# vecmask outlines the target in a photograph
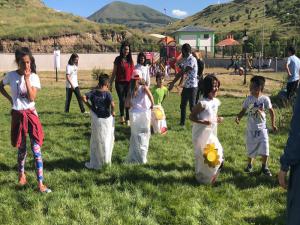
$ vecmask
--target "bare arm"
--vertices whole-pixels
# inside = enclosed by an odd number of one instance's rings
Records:
[[[245,114],[247,109],[245,108],[243,108],[239,113],[236,118],[235,120],[238,125],[241,119]]]
[[[272,127],[275,132],[277,129],[275,122],[275,113],[273,108],[270,108],[269,111],[270,114]]]
[[[117,70],[117,67],[114,63],[114,65],[111,78],[110,81],[110,91],[112,91],[112,86],[115,79]]]
[[[149,98],[151,102],[151,108],[153,108],[154,103],[154,99],[152,94],[148,87],[146,86],[144,86],[144,89]]]
[[[205,120],[201,120],[197,119],[197,115],[204,110],[203,105],[202,107],[201,103],[198,103],[193,109],[189,117],[189,119],[193,122],[205,125],[210,125],[211,123],[211,121]]]
[[[74,86],[72,82],[69,74],[66,74],[66,78],[68,82],[71,86],[71,87],[74,91]]]
[[[187,67],[183,70],[182,70],[178,73],[176,75],[173,81],[169,83],[169,90],[172,90],[175,84],[179,79],[183,77],[183,75],[193,69],[191,67]],[[181,81],[182,83],[182,78]]]
[[[289,64],[287,62],[286,66],[286,70],[288,74],[288,76],[291,76],[291,73],[289,68]]]
[[[13,105],[13,101],[12,98],[5,89],[4,86],[3,81],[0,81],[0,92],[4,97],[8,99],[11,104],[12,105]]]
[[[88,101],[87,97],[85,95],[81,97],[83,101],[90,110],[92,107],[90,103]]]
[[[115,116],[115,104],[113,100],[111,103],[111,113],[114,118]]]

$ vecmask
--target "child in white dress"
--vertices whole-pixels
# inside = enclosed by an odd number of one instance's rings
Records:
[[[129,152],[127,158],[127,162],[132,163],[140,163],[144,164],[147,163],[147,156],[149,144],[151,133],[150,128],[151,114],[151,110],[153,107],[154,102],[153,97],[150,91],[146,85],[143,85],[144,82],[141,81],[139,75],[135,74],[131,81],[131,86],[125,103],[126,107],[130,108],[129,112],[130,120],[131,132],[130,145]]]
[[[209,75],[204,78],[203,82],[204,86],[203,92],[203,97],[193,109],[189,119],[194,122],[192,130],[192,141],[194,146],[195,156],[195,166],[196,178],[199,183],[205,184],[209,183],[213,184],[216,180],[220,169],[223,164],[223,149],[217,137],[217,124],[222,122],[223,118],[218,116],[217,112],[219,107],[221,103],[216,97],[220,84],[219,80],[213,75]]]

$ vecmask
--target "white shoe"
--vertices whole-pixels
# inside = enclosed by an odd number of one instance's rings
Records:
[[[130,120],[126,120],[128,121],[126,122],[128,127],[130,127]]]

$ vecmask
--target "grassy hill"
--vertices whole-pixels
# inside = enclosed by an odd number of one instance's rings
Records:
[[[78,16],[66,13],[58,12],[45,6],[40,0],[0,0],[0,39],[17,39],[21,38],[26,39],[38,39],[48,37],[91,32],[92,33],[99,32],[101,28],[108,28],[108,25],[100,25]]]
[[[133,28],[146,29],[150,28],[161,27],[173,22],[177,20],[177,19],[167,16],[162,13],[143,5],[136,5],[123,2],[116,1],[105,6],[87,18],[93,21],[101,23],[106,23],[123,24],[129,27]]]
[[[29,46],[35,52],[52,52],[54,41],[60,46],[62,51],[67,52],[96,52],[117,51],[121,41],[128,38],[134,44],[135,48],[146,44],[152,46],[153,40],[145,35],[139,30],[132,30],[125,26],[116,24],[100,24],[81,17],[72,15],[68,13],[58,12],[53,9],[46,7],[41,0],[0,0],[0,52],[13,52],[17,46]]]
[[[276,30],[282,38],[285,38],[299,35],[299,18],[298,20],[300,12],[300,0],[235,0],[229,3],[210,6],[192,16],[186,18],[186,19],[175,22],[167,27],[167,32],[170,33],[184,26],[193,25],[214,28],[217,34],[220,34],[224,36],[230,32],[233,33],[237,33],[247,28],[250,34],[262,35],[262,31],[264,30],[265,37],[269,37],[274,30]],[[298,25],[298,30],[294,29]]]

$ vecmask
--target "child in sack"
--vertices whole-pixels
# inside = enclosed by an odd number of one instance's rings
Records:
[[[272,127],[274,131],[278,130],[275,124],[275,114],[269,97],[263,95],[263,91],[265,84],[265,78],[261,76],[253,76],[250,82],[250,91],[251,95],[247,97],[243,104],[243,108],[237,116],[236,121],[237,125],[248,109],[248,119],[246,135],[246,144],[248,156],[248,164],[244,171],[248,173],[253,172],[253,163],[256,156],[260,155],[262,158],[262,162],[261,173],[267,176],[272,176],[267,164],[269,155],[269,141],[268,132],[266,124],[266,115],[265,111],[268,110],[270,114],[271,118]]]
[[[199,100],[198,104],[194,107],[190,116],[190,120],[193,122],[192,135],[192,141],[194,146],[195,156],[195,166],[196,178],[199,183],[204,184],[213,184],[216,180],[220,170],[223,164],[223,149],[217,137],[217,124],[223,122],[223,117],[218,117],[218,108],[221,103],[216,97],[220,86],[220,82],[214,75],[209,75],[204,78],[203,83],[203,98]]]
[[[151,90],[154,100],[154,106],[152,112],[151,120],[151,124],[153,128],[154,133],[156,133],[165,134],[167,131],[167,127],[166,118],[163,107],[162,108],[162,103],[167,95],[168,93],[168,89],[163,84],[164,80],[164,76],[162,73],[158,72],[156,75],[156,84]]]
[[[129,152],[127,158],[127,162],[132,163],[140,163],[144,164],[147,163],[147,156],[149,144],[151,133],[150,129],[151,115],[151,110],[153,107],[154,102],[153,97],[149,89],[145,84],[140,78],[138,74],[134,73],[132,78],[131,83],[130,89],[125,103],[126,107],[130,108],[129,112],[131,132]]]
[[[97,88],[85,94],[82,98],[84,102],[91,110],[91,128],[90,151],[90,161],[85,163],[85,166],[90,169],[100,169],[106,164],[110,164],[111,160],[114,143],[114,118],[115,114],[114,109],[115,105],[111,94],[109,91],[109,76],[106,74],[99,76],[99,82]]]

